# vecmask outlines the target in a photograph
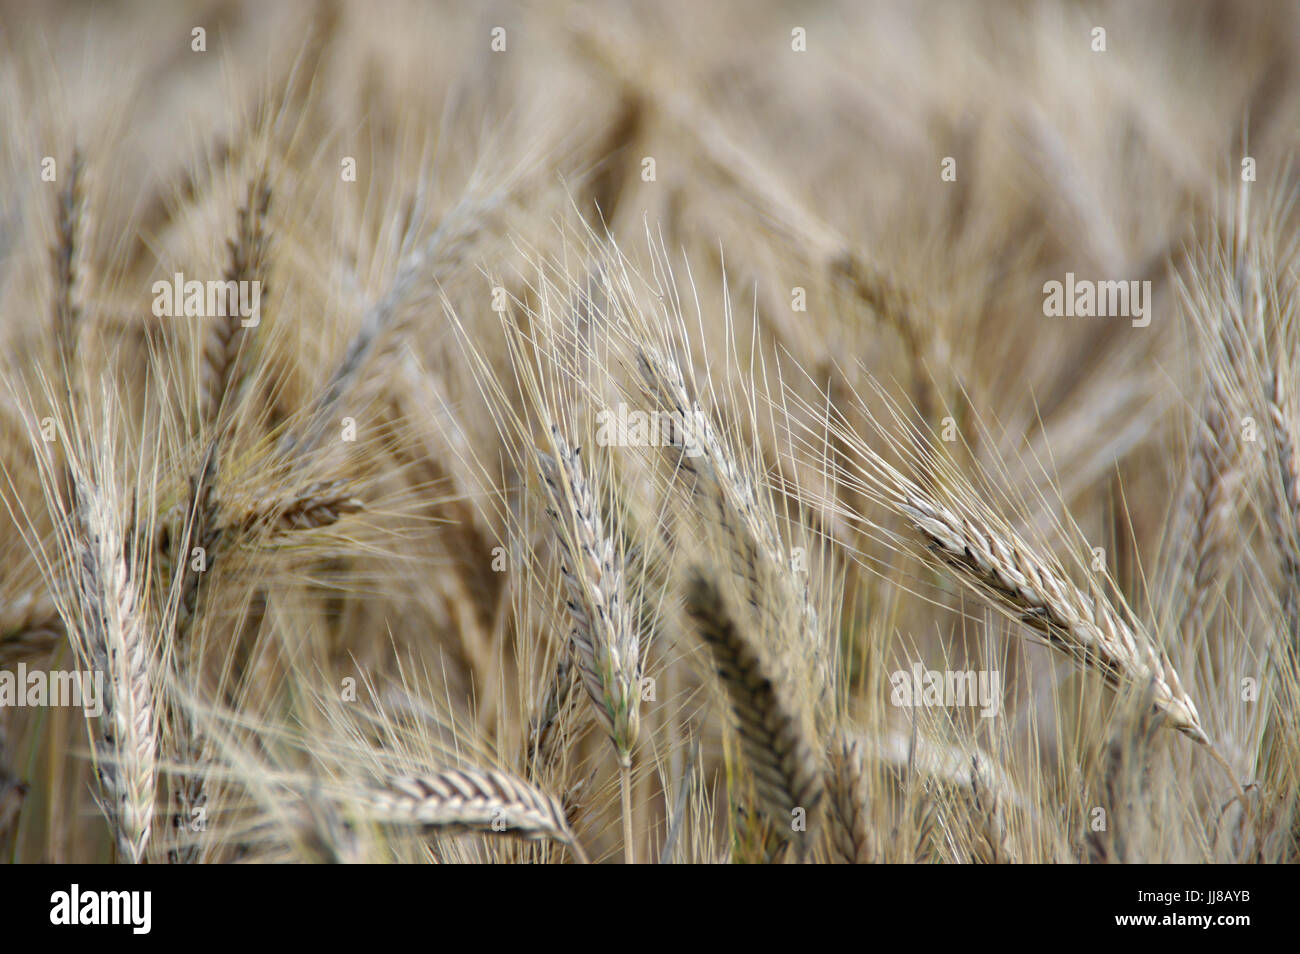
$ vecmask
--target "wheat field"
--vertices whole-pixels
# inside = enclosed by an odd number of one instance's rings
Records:
[[[24,3],[0,2],[0,852],[10,862],[889,863],[1286,863],[1300,852],[1300,479],[1300,6],[1294,3],[759,3],[400,2]]]

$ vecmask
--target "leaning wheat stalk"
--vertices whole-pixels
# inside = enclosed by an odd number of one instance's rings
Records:
[[[560,800],[517,777],[498,771],[461,768],[428,775],[388,778],[382,786],[367,788],[358,799],[373,821],[391,824],[412,824],[434,829],[510,834],[532,840],[548,839],[572,848],[583,864],[588,860],[570,829]]]
[[[551,430],[557,458],[538,453],[541,476],[551,502],[549,512],[563,557],[562,572],[573,626],[572,638],[582,682],[617,752],[621,771],[625,856],[630,864],[633,859],[630,796],[631,755],[639,732],[641,666],[639,640],[626,598],[623,567],[612,538],[606,533],[600,510],[587,482],[577,449],[571,449],[556,427]]]
[[[246,344],[242,320],[237,308],[231,308],[229,315],[216,317],[211,323],[202,345],[198,388],[200,419],[205,426],[216,426],[222,413],[238,396],[240,356]],[[265,303],[267,294],[265,278],[268,253],[268,233],[266,225],[273,193],[264,170],[248,182],[246,199],[237,212],[236,237],[227,240],[228,260],[223,276],[226,282],[261,282],[259,302]]]
[[[770,648],[789,660],[808,667],[819,720],[829,720],[835,668],[821,636],[817,612],[811,597],[806,570],[789,558],[772,520],[771,506],[747,474],[700,405],[689,393],[681,368],[671,353],[641,344],[636,353],[641,376],[654,399],[671,410],[674,427],[669,437],[680,452],[673,463],[684,473],[694,477],[693,492],[706,512],[710,513],[725,544],[732,572],[743,588],[745,598],[774,645]]]
[[[1055,563],[1042,557],[1007,528],[995,529],[974,517],[961,515],[911,486],[895,502],[926,541],[928,548],[974,591],[1040,633],[1052,647],[1099,673],[1113,687],[1154,685],[1154,705],[1173,726],[1201,744],[1210,744],[1194,703],[1182,687],[1176,672],[1144,631],[1119,613],[1100,593],[1088,595],[1067,578]]]
[[[1190,535],[1190,551],[1185,573],[1184,604],[1179,629],[1185,633],[1193,623],[1202,620],[1228,550],[1243,474],[1241,451],[1230,426],[1227,398],[1221,385],[1214,381],[1206,398],[1202,419],[1203,428],[1193,448],[1184,498],[1182,524]]]

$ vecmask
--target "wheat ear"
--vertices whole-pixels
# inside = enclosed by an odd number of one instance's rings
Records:
[[[278,535],[323,528],[337,523],[343,516],[360,511],[363,507],[362,501],[351,493],[342,481],[324,481],[310,484],[290,495],[259,500],[246,507],[233,520],[233,524],[246,534],[264,530],[274,535]]]
[[[850,864],[867,864],[873,862],[875,856],[869,822],[869,789],[863,754],[856,740],[844,734],[839,734],[832,743],[827,771],[828,827],[833,851],[840,861]]]
[[[102,797],[100,805],[115,831],[121,858],[133,863],[142,862],[150,835],[156,790],[158,741],[144,613],[139,592],[124,553],[124,538],[118,513],[100,489],[74,478],[78,550],[75,575],[77,619],[65,620],[81,654],[107,682],[97,740],[92,737]]]
[[[1191,541],[1184,596],[1186,600],[1179,627],[1184,632],[1203,617],[1227,548],[1228,538],[1236,508],[1238,491],[1243,478],[1240,454],[1229,420],[1226,396],[1217,382],[1210,389],[1203,414],[1203,427],[1194,446],[1184,504],[1183,524],[1190,531]]]
[[[1198,742],[1210,745],[1193,700],[1183,691],[1176,672],[1143,631],[1108,603],[1102,594],[1086,595],[1054,565],[1041,557],[1008,530],[995,530],[971,517],[962,516],[911,488],[895,503],[927,541],[928,548],[976,592],[1043,635],[1048,644],[1101,675],[1113,687],[1154,685],[1154,706],[1176,728]]]
[[[433,829],[510,834],[532,840],[548,839],[572,848],[581,862],[586,863],[587,858],[570,829],[560,800],[517,777],[498,771],[461,768],[430,775],[392,777],[380,787],[367,789],[361,799],[375,821],[393,824],[414,824]]]
[[[630,797],[632,752],[639,734],[641,665],[639,640],[627,602],[623,567],[612,538],[605,531],[600,510],[587,482],[578,449],[571,449],[557,428],[552,427],[552,438],[559,461],[539,453],[540,473],[552,506],[548,509],[564,559],[561,565],[573,627],[572,640],[582,681],[619,757],[626,862],[634,862]]]
[[[238,309],[231,308],[229,315],[214,319],[202,346],[199,387],[200,419],[206,425],[215,425],[222,409],[230,399],[237,376],[239,359],[246,337]],[[268,247],[266,225],[272,193],[264,171],[248,183],[246,200],[237,213],[238,222],[235,237],[227,241],[228,261],[223,277],[228,282],[261,281],[259,302],[264,302],[267,291],[264,274]]]
[[[686,582],[685,608],[712,654],[716,669],[729,697],[746,758],[752,771],[761,808],[788,842],[796,834],[789,825],[793,810],[804,808],[808,827],[811,831],[823,794],[822,770],[797,707],[760,648],[739,629],[719,587],[699,571],[692,571]],[[800,838],[795,848],[801,857],[809,851],[807,838]]]
[[[711,510],[726,544],[731,571],[744,588],[744,597],[762,624],[764,632],[779,643],[771,648],[792,660],[810,660],[818,719],[828,719],[832,704],[833,667],[823,641],[805,570],[788,558],[760,493],[736,460],[697,401],[689,393],[680,366],[671,355],[643,345],[637,352],[638,367],[653,397],[670,409],[674,426],[669,436],[681,453],[674,463],[685,473],[696,477],[692,492]]]
[[[66,176],[66,184],[59,193],[56,208],[56,243],[51,251],[55,283],[53,309],[54,337],[60,369],[64,376],[67,393],[71,395],[70,370],[72,366],[81,316],[81,311],[76,292],[78,260],[82,240],[84,201],[83,178],[83,162],[79,151],[74,151]]]

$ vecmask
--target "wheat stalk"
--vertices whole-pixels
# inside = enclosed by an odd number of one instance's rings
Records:
[[[559,461],[539,452],[540,473],[552,504],[550,513],[564,558],[562,570],[573,627],[573,641],[583,683],[623,765],[629,763],[639,728],[640,651],[637,636],[629,618],[622,570],[612,540],[604,531],[602,517],[585,477],[578,451],[571,448],[555,429],[552,433]]]
[[[687,576],[685,608],[712,654],[717,672],[729,697],[745,755],[751,769],[762,811],[773,821],[784,840],[791,841],[795,833],[789,822],[795,809],[804,808],[809,831],[813,829],[823,794],[822,770],[796,704],[757,644],[738,628],[719,587],[698,570]],[[806,837],[797,841],[796,850],[803,857],[809,849]]]
[[[467,193],[446,213],[431,236],[404,256],[388,290],[364,312],[359,327],[298,426],[285,432],[280,442],[280,451],[302,460],[318,447],[333,424],[339,406],[356,383],[361,373],[381,350],[381,346],[401,324],[402,312],[417,305],[426,304],[464,261],[510,198],[519,192],[519,183],[514,183],[511,189],[482,195]]]
[[[1229,532],[1236,510],[1238,493],[1244,476],[1240,448],[1236,443],[1230,422],[1226,395],[1216,381],[1211,387],[1205,403],[1202,428],[1193,450],[1183,510],[1182,525],[1189,529],[1191,540],[1184,597],[1186,601],[1179,624],[1180,631],[1186,631],[1191,623],[1202,618],[1226,554]]]

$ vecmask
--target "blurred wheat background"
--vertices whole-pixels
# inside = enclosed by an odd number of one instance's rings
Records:
[[[1300,418],[1295,149],[1300,142],[1300,7],[1293,3],[667,3],[123,2],[0,3],[0,658],[0,672],[94,670],[104,673],[104,715],[53,705],[0,707],[0,849],[10,861],[873,862],[1284,862],[1300,852]],[[1043,285],[1066,278],[1150,283],[1149,320],[1046,317]],[[154,282],[261,282],[260,320],[156,315]],[[994,677],[996,705],[898,703],[914,667]]]

